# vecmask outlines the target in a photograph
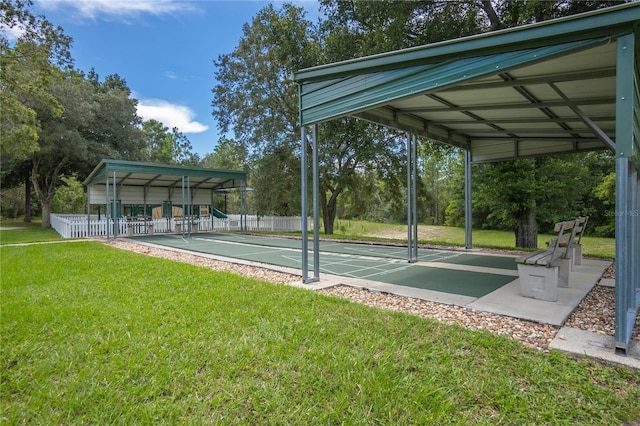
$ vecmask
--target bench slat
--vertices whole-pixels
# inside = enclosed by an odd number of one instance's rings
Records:
[[[516,259],[516,262],[524,264],[537,265],[547,266],[549,264],[552,252],[547,251],[536,251],[538,252],[531,253]]]

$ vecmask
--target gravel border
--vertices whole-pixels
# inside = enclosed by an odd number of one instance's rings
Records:
[[[378,308],[407,312],[422,317],[435,319],[446,323],[457,324],[470,329],[484,329],[496,334],[509,336],[520,341],[526,345],[541,350],[548,350],[549,345],[561,328],[553,326],[453,305],[444,304],[413,298],[355,288],[343,285],[338,285],[317,291],[322,294],[346,298],[352,301]],[[262,280],[276,284],[286,284],[297,283],[301,280],[300,276],[257,267],[210,259],[205,257],[158,248],[123,240],[104,242],[119,249],[132,251],[156,257],[160,257],[205,267],[215,270],[232,272],[244,276]],[[567,321],[564,326],[606,335],[614,336],[615,293],[613,288],[597,284],[581,302]],[[640,315],[636,320],[636,324],[632,340],[640,341]],[[603,274],[603,278],[615,278],[615,273],[613,262]]]

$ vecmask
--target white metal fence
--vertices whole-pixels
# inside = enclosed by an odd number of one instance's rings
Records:
[[[294,217],[264,216],[248,215],[244,216],[238,215],[231,215],[226,219],[220,219],[213,217],[192,218],[191,223],[185,218],[163,218],[152,220],[127,220],[123,218],[118,219],[114,222],[102,216],[99,219],[97,215],[72,215],[50,214],[51,226],[64,238],[80,238],[120,235],[136,235],[160,233],[182,233],[183,227],[192,233],[211,231],[223,231],[242,230],[253,231],[298,232],[302,231],[302,217]],[[312,222],[307,218],[309,230]]]

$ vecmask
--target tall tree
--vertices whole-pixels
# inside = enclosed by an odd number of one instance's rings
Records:
[[[233,53],[220,56],[216,62],[218,85],[214,88],[213,113],[224,133],[232,129],[238,141],[246,145],[259,160],[263,155],[274,155],[282,161],[265,158],[255,163],[261,170],[255,172],[262,176],[273,173],[282,181],[299,182],[299,168],[291,166],[291,159],[301,156],[299,136],[297,87],[291,79],[291,72],[326,61],[327,57],[322,48],[323,43],[316,27],[304,19],[304,10],[287,4],[279,12],[270,5],[261,10],[250,25],[245,25],[243,36]],[[398,149],[386,132],[354,119],[342,119],[321,125],[319,132],[320,172],[320,199],[325,233],[332,234],[339,197],[357,181],[353,178],[357,172],[368,167],[384,167],[391,161],[384,157],[388,154],[398,155]],[[297,184],[278,185],[280,197],[259,197],[265,203],[272,199],[274,206],[262,206],[263,210],[284,211],[297,204],[299,188]],[[309,155],[310,144],[306,143],[304,155]],[[266,180],[254,181],[257,187]],[[294,191],[290,196],[283,191]]]
[[[31,180],[34,190],[42,208],[42,227],[48,227],[51,204],[62,175],[76,174],[81,180],[89,173],[101,158],[117,158],[140,159],[144,140],[138,125],[140,120],[136,113],[135,100],[128,97],[130,92],[123,80],[112,76],[107,78],[104,83],[97,83],[92,79],[87,80],[82,73],[57,71],[57,77],[50,91],[65,112],[59,117],[51,113],[49,109],[38,105],[34,107],[36,111],[41,130],[38,140],[38,149],[31,157]]]
[[[546,232],[551,230],[555,222],[580,215],[593,215],[593,189],[602,178],[608,167],[598,166],[597,154],[576,154],[553,157],[546,157],[488,164],[475,166],[474,180],[474,205],[479,215],[484,216],[484,226],[494,229],[509,229],[515,232],[517,247],[537,247],[537,236],[538,230]],[[598,223],[596,219],[592,225]]]
[[[301,152],[299,137],[297,87],[290,77],[293,71],[316,64],[319,48],[315,27],[304,18],[304,10],[285,3],[280,11],[269,4],[257,14],[250,25],[246,24],[243,29],[243,35],[234,52],[220,56],[215,62],[218,85],[213,90],[213,112],[223,133],[233,132],[237,143],[244,147],[247,156],[255,167],[254,176],[250,177],[253,188],[261,195],[255,200],[261,213],[278,213],[291,212],[295,205],[299,206],[299,158]],[[221,148],[230,148],[230,144],[225,144]]]
[[[51,204],[62,174],[71,172],[71,165],[89,152],[86,142],[80,130],[88,123],[92,122],[92,87],[84,81],[82,77],[76,73],[66,75],[59,70],[57,80],[52,88],[52,93],[64,109],[64,114],[59,117],[53,114],[46,108],[35,107],[42,131],[38,140],[39,149],[32,156],[31,180],[34,190],[42,208],[42,227],[50,227],[49,217]]]
[[[394,176],[405,157],[402,153],[406,142],[394,132],[351,118],[344,118],[330,121],[321,126],[319,134],[320,146],[319,168],[320,190],[319,196],[322,210],[323,223],[326,234],[333,234],[333,227],[336,217],[339,197],[349,189],[357,189],[358,175],[370,171],[375,171],[381,176]]]
[[[62,114],[61,108],[49,91],[55,71],[59,67],[70,69],[72,62],[69,50],[71,38],[65,35],[61,27],[56,27],[42,16],[35,15],[30,11],[31,1],[4,1],[0,1],[0,69],[0,123],[2,130],[0,134],[0,153],[2,159],[26,159],[38,149],[37,139],[40,130],[35,111],[28,99],[38,99],[40,106],[47,106],[54,115]]]
[[[245,146],[232,139],[226,138],[221,138],[215,147],[213,152],[205,156],[202,160],[201,166],[215,169],[238,170],[249,171],[249,160],[247,150]]]
[[[135,161],[143,159],[146,142],[140,129],[142,120],[137,114],[137,100],[131,97],[131,91],[125,80],[117,74],[107,75],[101,83],[97,74],[92,69],[86,78],[93,88],[92,117],[93,121],[82,129],[82,133],[85,139],[96,142],[88,156],[86,163],[91,169],[80,171],[80,176],[87,174],[102,158],[115,158]]]
[[[165,164],[173,164],[194,165],[199,163],[199,157],[192,152],[192,147],[190,141],[175,127],[171,130],[160,122],[152,119],[142,123],[142,129],[145,139],[145,151],[144,160],[147,161]]]

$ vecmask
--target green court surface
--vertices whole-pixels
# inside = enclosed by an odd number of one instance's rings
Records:
[[[418,249],[418,263],[407,263],[407,247],[325,241],[321,241],[319,246],[320,256],[320,272],[335,275],[369,280],[435,291],[474,297],[481,297],[514,280],[515,262],[513,257],[473,254],[447,250]],[[297,239],[236,234],[210,233],[192,234],[191,238],[184,238],[180,235],[171,235],[165,234],[135,237],[131,239],[163,246],[297,269],[301,270],[301,240]],[[483,268],[494,268],[489,271]],[[310,249],[313,242],[309,242]],[[428,265],[433,262],[434,267]]]

